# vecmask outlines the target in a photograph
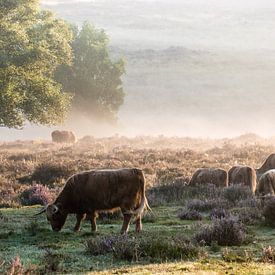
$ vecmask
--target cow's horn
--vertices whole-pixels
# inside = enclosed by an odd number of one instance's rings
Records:
[[[59,209],[58,208],[56,205],[53,205],[53,212],[52,210],[53,214],[57,213]]]
[[[47,206],[46,206],[42,208],[39,212],[35,214],[35,216],[39,215],[45,212],[46,212],[46,210]]]

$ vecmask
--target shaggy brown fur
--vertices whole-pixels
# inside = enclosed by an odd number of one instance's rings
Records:
[[[201,168],[197,170],[196,170],[191,179],[189,182],[189,185],[193,186],[197,185],[206,184],[210,183],[216,185],[216,186],[225,187],[228,185],[228,180],[227,173],[225,170],[218,168]]]
[[[273,169],[266,172],[260,177],[259,182],[257,188],[257,192],[255,192],[259,195],[275,195],[275,169]]]
[[[255,169],[252,168],[248,166],[233,166],[228,172],[228,176],[229,184],[242,184],[249,187],[254,194],[256,189],[257,184],[257,180],[256,173]]]
[[[52,139],[53,142],[60,143],[74,143],[76,142],[76,138],[75,134],[71,131],[62,131],[56,130],[51,133]]]
[[[262,175],[269,170],[274,169],[275,169],[275,154],[270,154],[264,162],[260,168],[256,169],[258,180],[259,180]]]
[[[141,231],[141,216],[145,207],[149,207],[145,195],[145,179],[142,170],[138,169],[126,169],[104,170],[92,170],[76,174],[69,178],[61,192],[53,204],[47,206],[46,211],[47,218],[50,222],[53,230],[59,231],[64,224],[68,214],[72,213],[76,214],[77,220],[74,230],[79,231],[81,222],[85,217],[86,213],[91,221],[92,230],[96,231],[96,219],[98,211],[109,210],[120,208],[124,216],[124,222],[121,231],[123,233],[127,232],[132,215],[136,215],[136,231]]]

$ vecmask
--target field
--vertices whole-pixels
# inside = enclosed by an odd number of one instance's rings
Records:
[[[275,235],[273,227],[263,218],[263,203],[242,186],[229,187],[222,189],[210,185],[202,187],[189,187],[187,183],[193,172],[200,167],[219,167],[227,169],[236,164],[245,164],[258,168],[269,154],[275,151],[272,140],[265,140],[253,135],[246,135],[233,139],[214,140],[206,139],[152,137],[127,138],[118,136],[100,139],[85,137],[73,145],[59,145],[44,141],[19,141],[0,144],[0,224],[0,273],[15,274],[43,274],[55,272],[61,274],[93,273],[100,274],[167,274],[275,274]],[[119,233],[122,222],[120,213],[101,215],[98,220],[98,232],[91,234],[89,222],[85,221],[81,231],[75,234],[72,230],[76,217],[70,216],[61,232],[57,233],[52,231],[44,216],[33,216],[42,207],[36,204],[50,202],[61,189],[67,177],[78,171],[97,168],[118,168],[121,167],[139,167],[144,170],[147,181],[147,196],[153,212],[147,212],[143,219],[143,232],[139,234],[135,233],[133,223],[127,236],[120,236]],[[35,197],[30,191],[23,191],[36,189]]]

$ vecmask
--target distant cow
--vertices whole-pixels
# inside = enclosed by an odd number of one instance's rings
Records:
[[[142,230],[141,216],[145,208],[149,208],[145,194],[145,179],[142,170],[134,168],[132,169],[123,168],[125,169],[105,170],[93,170],[80,173],[74,175],[68,179],[63,189],[56,199],[54,203],[46,206],[38,214],[45,212],[48,220],[51,224],[53,231],[60,231],[66,221],[67,215],[71,213],[76,214],[77,221],[74,230],[76,231],[80,230],[81,222],[85,217],[85,213],[90,220],[92,231],[96,231],[96,222],[97,212],[104,211],[112,211],[120,208],[124,217],[124,222],[120,233],[126,233],[132,216],[136,215],[136,231],[138,232]]]
[[[228,180],[227,173],[225,170],[218,168],[201,168],[197,170],[196,170],[188,184],[192,186],[206,184],[210,183],[220,187],[226,187],[228,184]]]
[[[51,133],[52,139],[53,142],[60,143],[74,143],[76,142],[76,138],[75,134],[71,131],[62,131],[56,130]]]
[[[258,184],[256,193],[259,195],[275,195],[275,168],[264,173],[260,178]]]
[[[228,172],[228,176],[229,184],[242,184],[249,187],[254,194],[256,189],[257,184],[257,180],[256,173],[255,169],[252,168],[248,166],[233,166]]]
[[[256,169],[258,179],[258,181],[261,176],[262,175],[269,170],[274,169],[275,169],[275,154],[270,154],[264,162],[260,168]]]

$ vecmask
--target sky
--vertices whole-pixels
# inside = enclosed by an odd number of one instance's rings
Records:
[[[120,0],[42,0],[42,8],[51,9],[60,17],[79,25],[84,21],[89,21],[99,28],[104,29],[110,38],[110,43],[116,54],[119,54],[127,60],[126,73],[123,79],[126,94],[125,101],[118,114],[118,123],[116,127],[94,123],[84,120],[70,123],[60,128],[74,130],[81,136],[88,134],[96,136],[112,135],[118,133],[132,136],[141,134],[191,136],[206,136],[215,137],[232,136],[249,132],[254,132],[263,136],[275,135],[275,127],[272,120],[275,115],[275,77],[275,1],[267,0]],[[52,128],[28,126],[22,131],[0,129],[0,139],[49,138]]]

